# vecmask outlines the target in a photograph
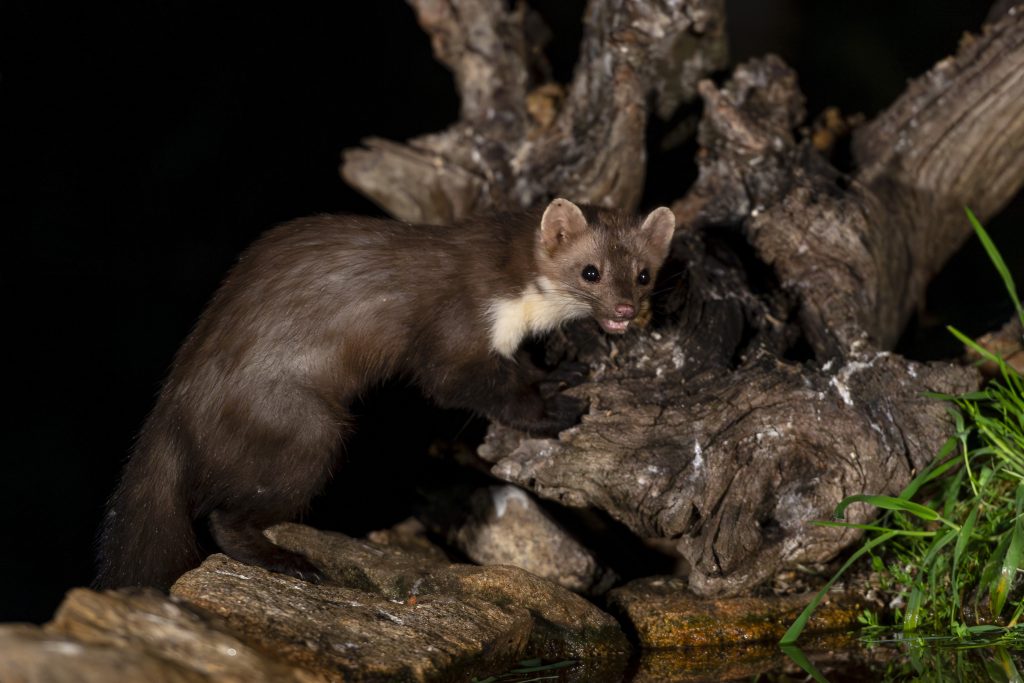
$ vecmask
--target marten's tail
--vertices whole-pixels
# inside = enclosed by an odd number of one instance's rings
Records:
[[[187,460],[184,447],[174,429],[154,414],[150,419],[139,438],[135,451],[126,465],[118,487],[109,504],[100,537],[99,568],[95,588],[109,588],[131,586],[153,586],[166,590],[181,574],[198,565],[201,559],[193,526],[193,513],[186,478]]]

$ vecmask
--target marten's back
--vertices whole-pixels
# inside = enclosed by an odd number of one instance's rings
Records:
[[[487,353],[486,302],[497,293],[516,288],[507,251],[511,237],[495,234],[493,225],[421,226],[354,216],[319,216],[291,222],[270,231],[241,256],[180,352],[168,382],[171,392],[221,396],[226,392],[250,393],[252,383],[297,382],[344,404],[367,384],[409,369],[425,349],[457,339],[461,353]]]

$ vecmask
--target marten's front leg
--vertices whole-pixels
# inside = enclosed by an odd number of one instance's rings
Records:
[[[554,436],[577,423],[587,407],[586,402],[558,392],[545,391],[543,397],[539,387],[547,378],[546,373],[533,365],[526,354],[519,354],[515,360],[493,355],[482,361],[464,363],[452,368],[441,376],[421,378],[420,384],[425,393],[441,406],[470,410],[502,424],[539,436]]]

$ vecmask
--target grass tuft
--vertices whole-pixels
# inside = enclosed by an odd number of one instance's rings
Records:
[[[1021,577],[1024,572],[1024,379],[1000,358],[952,327],[950,332],[985,359],[998,365],[999,375],[982,390],[957,396],[931,394],[932,398],[948,401],[955,431],[931,464],[896,497],[863,495],[850,496],[839,503],[834,514],[839,520],[850,503],[865,502],[886,511],[875,524],[863,525],[834,521],[819,524],[864,529],[868,535],[863,542],[782,638],[781,645],[794,644],[817,605],[837,579],[860,558],[868,556],[881,587],[895,596],[890,625],[876,614],[865,614],[866,634],[899,628],[905,639],[920,642],[933,637],[960,648],[999,645],[1017,649],[1024,644],[1024,584]],[[966,215],[1000,275],[1023,325],[1024,314],[1012,276],[984,228],[968,208]],[[1001,667],[1013,667],[1011,659],[999,659]]]

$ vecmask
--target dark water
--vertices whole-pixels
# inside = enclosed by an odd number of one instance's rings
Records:
[[[537,681],[568,683],[696,683],[749,682],[783,683],[812,680],[821,683],[858,683],[867,681],[885,683],[937,683],[984,682],[1011,683],[1024,681],[1024,648],[951,640],[947,638],[919,638],[908,640],[896,635],[887,642],[864,643],[852,633],[808,640],[803,649],[782,649],[774,644],[753,644],[722,648],[704,648],[646,651],[632,658],[566,662],[526,661],[507,671],[476,679],[477,683],[524,683]]]

